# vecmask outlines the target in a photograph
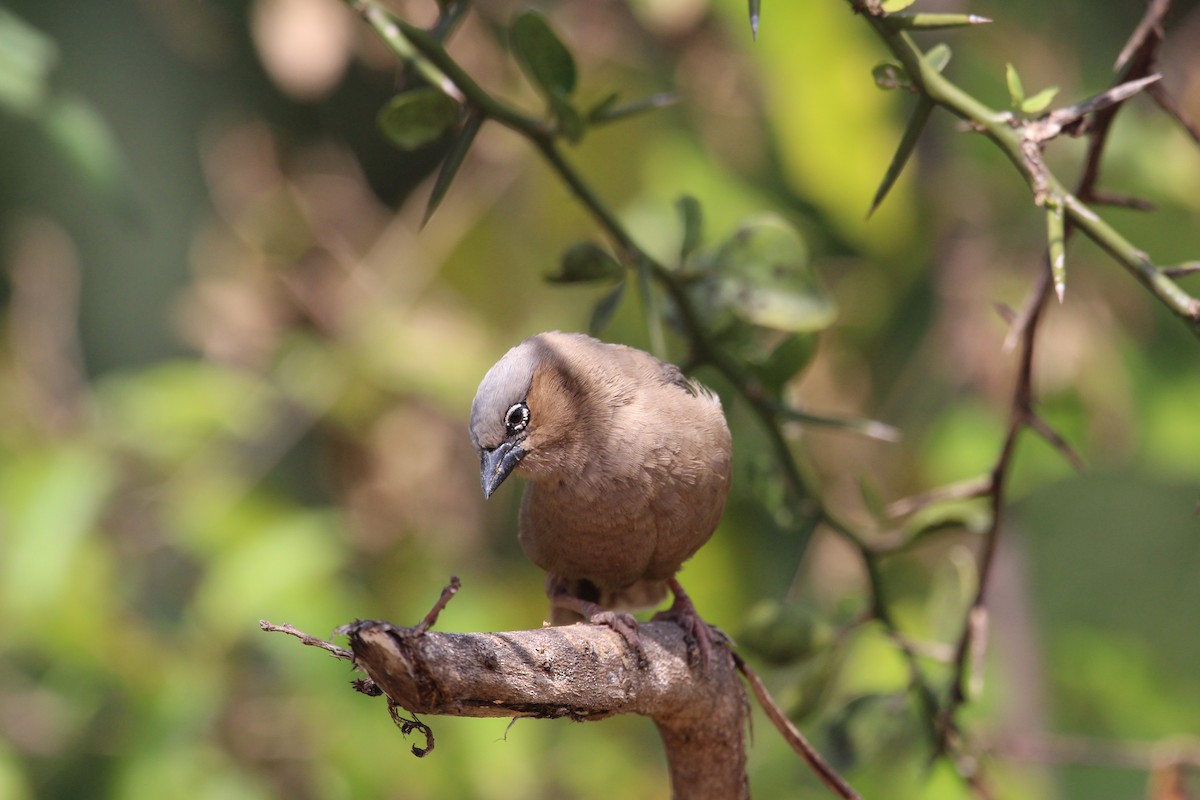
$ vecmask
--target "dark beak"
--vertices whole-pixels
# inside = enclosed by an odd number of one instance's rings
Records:
[[[508,476],[524,456],[525,452],[520,446],[506,441],[492,450],[483,450],[481,456],[481,481],[484,497],[488,499]]]

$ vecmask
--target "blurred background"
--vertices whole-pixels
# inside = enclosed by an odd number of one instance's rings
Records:
[[[438,749],[418,762],[378,700],[353,693],[347,665],[257,626],[262,617],[321,636],[357,617],[415,624],[453,573],[464,585],[437,624],[449,632],[537,627],[546,612],[540,574],[515,543],[516,486],[483,503],[465,421],[478,379],[507,348],[538,330],[583,330],[608,287],[548,285],[566,246],[597,236],[592,222],[525,141],[487,124],[435,216],[420,227],[430,183],[447,141],[404,153],[378,130],[376,113],[408,81],[395,59],[338,0],[39,0],[0,7],[0,798],[665,798],[662,753],[651,723],[430,719]],[[792,433],[828,504],[850,520],[870,521],[861,483],[886,502],[988,470],[1002,440],[1015,365],[995,303],[1020,306],[1044,251],[1045,224],[1011,165],[988,143],[936,113],[913,163],[870,222],[864,214],[902,131],[912,96],[876,90],[870,75],[883,49],[842,1],[766,2],[756,44],[741,0],[571,0],[527,3],[479,0],[449,49],[488,90],[536,113],[542,105],[506,51],[504,30],[522,8],[541,8],[579,61],[581,98],[678,93],[678,105],[594,130],[567,154],[651,253],[671,253],[682,236],[673,203],[684,193],[702,202],[710,246],[755,212],[776,211],[796,226],[840,313],[788,395],[810,411],[878,419],[903,431],[897,444],[805,425]],[[1115,264],[1081,237],[1070,246],[1067,302],[1048,309],[1035,377],[1042,410],[1090,464],[1080,476],[1040,439],[1022,438],[996,579],[985,691],[968,713],[1001,797],[1160,798],[1171,777],[1117,766],[1129,743],[1186,743],[1200,728],[1200,344]],[[863,574],[852,552],[796,509],[755,420],[714,374],[698,373],[725,396],[736,449],[735,487],[724,524],[680,575],[705,617],[734,635],[803,728],[865,797],[970,797],[948,764],[931,765],[899,653],[873,625],[834,635],[863,605]],[[955,47],[948,74],[987,104],[1006,106],[1005,62],[1014,63],[1030,94],[1052,84],[1072,103],[1109,85],[1113,60],[1144,10],[1138,2],[983,0],[962,9],[997,19],[991,27],[922,37]],[[1105,217],[1162,265],[1200,258],[1200,149],[1145,97],[1119,114],[1101,186],[1153,200],[1156,213],[1106,209]],[[933,655],[953,638],[975,585],[972,556],[986,507],[964,502],[919,546],[884,562],[886,588],[900,626]],[[1200,9],[1177,2],[1163,53],[1164,81],[1189,115],[1200,119]],[[750,752],[755,797],[825,796],[803,765],[758,717]],[[627,292],[603,338],[650,346],[637,295]],[[1069,185],[1077,176],[1081,142],[1054,143],[1049,163]],[[399,17],[429,25],[435,3],[392,1]],[[1083,746],[1079,765],[1049,749],[1055,740]],[[686,363],[686,347],[673,337],[664,356]]]

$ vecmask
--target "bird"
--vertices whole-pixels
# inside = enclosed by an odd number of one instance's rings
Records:
[[[530,560],[546,572],[546,592],[551,602],[550,622],[556,625],[582,621],[605,624],[624,635],[643,661],[636,620],[628,613],[659,605],[672,590],[674,604],[654,619],[672,619],[684,628],[689,660],[709,663],[714,636],[675,576],[681,566],[711,538],[723,514],[731,479],[732,440],[718,395],[685,376],[679,368],[637,348],[603,342],[584,334],[553,331],[531,336],[505,353],[484,375],[472,404],[469,427],[470,441],[481,460],[481,489],[487,499],[514,473],[526,479],[519,517],[519,542]]]

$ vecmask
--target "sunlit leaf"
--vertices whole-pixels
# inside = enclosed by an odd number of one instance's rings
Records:
[[[809,262],[807,248],[797,231],[779,216],[767,214],[754,218],[742,226],[721,248],[717,255],[717,281],[714,299],[717,305],[729,307],[737,317],[754,324],[781,331],[801,332],[819,330],[830,325],[836,316],[835,305]]]
[[[1042,90],[1022,102],[1020,108],[1023,113],[1034,115],[1039,114],[1048,108],[1060,89],[1056,85]]]
[[[891,14],[900,12],[914,4],[915,0],[883,0],[881,6],[886,13]]]
[[[929,593],[925,613],[936,640],[949,641],[960,632],[962,610],[969,606],[978,586],[978,574],[975,561],[967,547],[961,544],[956,544],[948,549],[944,558],[939,561],[931,568]]]
[[[574,91],[576,84],[576,68],[574,58],[540,13],[533,11],[526,11],[517,17],[511,29],[511,43],[518,62],[532,83],[548,97],[557,96],[565,99]]]
[[[459,117],[460,107],[452,98],[431,87],[423,87],[398,94],[378,114],[378,125],[392,143],[405,150],[413,150],[437,140],[455,126]]]
[[[485,119],[483,115],[473,110],[468,113],[462,128],[455,137],[440,169],[430,194],[422,221],[422,225],[426,224],[441,202],[468,153],[473,142]]]
[[[875,194],[868,212],[869,218],[883,201],[899,177],[915,149],[921,135],[934,107],[934,102],[922,94],[919,99],[895,153]]]
[[[592,242],[573,243],[564,253],[560,261],[560,272],[550,276],[546,279],[555,283],[577,283],[616,279],[624,276],[624,269],[618,260],[606,249]]]
[[[991,514],[986,500],[976,498],[963,500],[957,499],[944,501],[925,506],[913,514],[905,521],[903,529],[910,542],[924,536],[944,530],[963,530],[976,534],[984,532],[990,524]]]
[[[4,511],[3,559],[0,563],[0,607],[8,620],[26,618],[31,614],[47,614],[66,590],[66,585],[88,533],[98,523],[105,499],[117,478],[110,461],[85,447],[60,446],[31,450],[18,457],[9,456],[0,469],[0,506]]]
[[[57,48],[52,40],[5,9],[0,7],[0,108],[24,116],[32,115],[41,105],[48,91],[48,74],[59,56]]]
[[[1014,66],[1010,62],[1006,66],[1006,79],[1012,107],[1019,109],[1025,100],[1024,89],[1020,78]]]

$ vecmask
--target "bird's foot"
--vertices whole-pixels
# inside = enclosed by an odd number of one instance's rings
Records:
[[[653,621],[672,621],[679,625],[684,631],[689,666],[699,665],[706,669],[711,662],[714,642],[726,643],[729,638],[719,629],[709,625],[699,615],[690,598],[676,579],[671,577],[667,582],[675,597],[671,607],[655,615]]]
[[[622,636],[636,655],[638,666],[645,667],[649,663],[644,651],[640,637],[638,621],[630,614],[608,610],[594,602],[580,598],[567,592],[549,580],[547,583],[548,595],[552,605],[571,611],[583,617],[588,623],[607,626]]]
[[[624,638],[636,655],[639,667],[645,667],[649,663],[644,651],[640,637],[640,629],[637,621],[631,614],[601,609],[587,617],[588,623],[608,626],[618,633]]]

